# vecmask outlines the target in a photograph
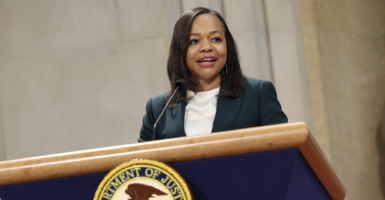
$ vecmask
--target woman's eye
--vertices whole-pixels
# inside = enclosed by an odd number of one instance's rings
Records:
[[[193,39],[192,41],[191,39],[189,43],[193,45],[198,43],[198,40],[197,39]]]
[[[216,37],[212,39],[214,42],[218,42],[222,41],[222,39],[218,37]]]

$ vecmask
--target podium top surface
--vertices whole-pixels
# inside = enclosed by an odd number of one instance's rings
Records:
[[[7,185],[30,182],[105,172],[109,171],[121,163],[134,159],[149,159],[156,160],[167,163],[173,163],[239,155],[260,152],[293,148],[298,148],[331,197],[334,199],[344,199],[346,192],[344,187],[332,168],[305,124],[301,122],[249,128],[189,137],[175,138],[142,143],[87,150],[44,156],[34,157],[0,162],[0,185]]]

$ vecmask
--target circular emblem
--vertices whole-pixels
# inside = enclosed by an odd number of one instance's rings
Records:
[[[134,160],[122,164],[108,173],[99,185],[94,197],[94,200],[149,200],[151,197],[151,200],[192,200],[192,195],[187,185],[180,175],[176,171],[166,164],[160,162],[149,160]]]

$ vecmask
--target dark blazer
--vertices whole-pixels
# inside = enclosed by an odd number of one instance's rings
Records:
[[[286,123],[288,120],[279,103],[275,89],[272,83],[267,81],[249,78],[244,78],[245,93],[237,98],[219,97],[217,103],[217,108],[213,126],[212,132],[217,132],[229,130],[283,123]],[[157,124],[156,139],[162,139],[186,136],[184,128],[185,111],[186,103],[176,98],[174,102],[178,105],[168,108],[161,121]],[[149,99],[146,106],[146,114],[143,118],[143,123],[138,140],[140,142],[152,140],[153,127],[155,122],[159,116],[166,103],[169,92]],[[225,81],[222,81],[220,90],[226,90],[227,85]]]

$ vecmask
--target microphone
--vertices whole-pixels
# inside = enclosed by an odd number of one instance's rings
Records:
[[[153,128],[153,140],[155,140],[156,132],[156,127],[158,123],[162,118],[165,112],[169,106],[169,105],[173,100],[174,99],[176,94],[179,89],[185,97],[188,85],[187,81],[184,79],[180,79],[178,80],[177,80],[174,86],[175,86],[175,90],[172,95],[169,99],[157,120],[156,121]]]

